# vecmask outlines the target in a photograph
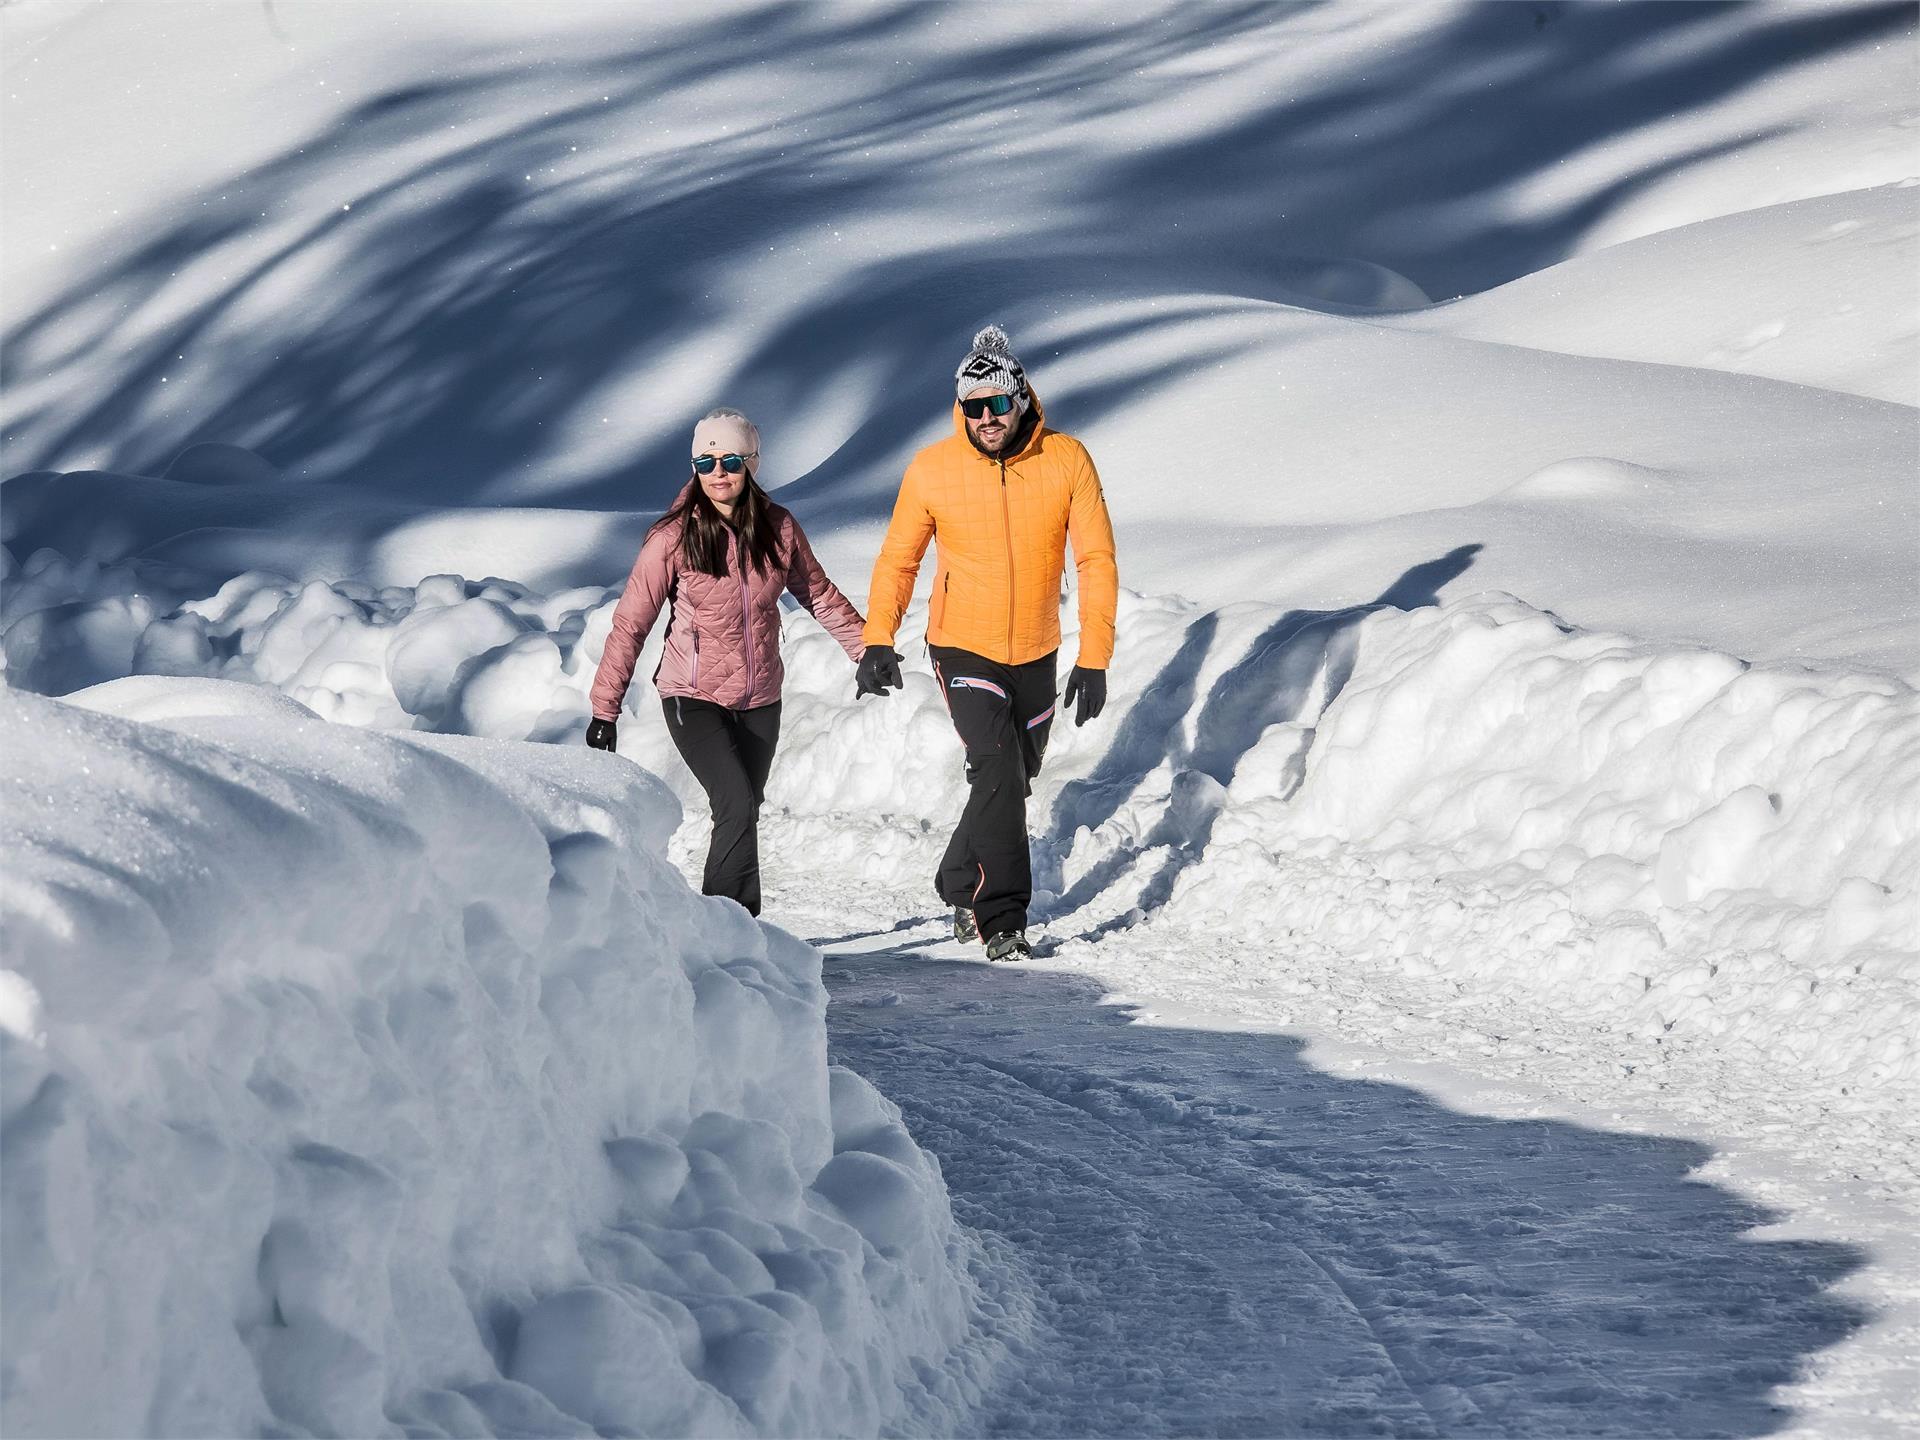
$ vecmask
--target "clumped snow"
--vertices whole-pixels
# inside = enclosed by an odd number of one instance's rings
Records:
[[[93,5],[1,5],[8,134],[0,612],[5,924],[0,1392],[8,1433],[1073,1433],[1079,1430],[1805,1430],[1834,1438],[1912,1429],[1920,1312],[1910,1236],[1920,1225],[1920,484],[1920,138],[1913,6],[982,7]],[[762,832],[771,912],[829,950],[839,1052],[906,1109],[828,1060],[819,952],[688,890],[705,808],[638,683],[614,758],[577,746],[619,576],[683,474],[686,430],[706,405],[741,403],[768,431],[765,476],[857,599],[905,458],[946,429],[956,348],[986,319],[1007,323],[1054,420],[1090,443],[1116,520],[1125,592],[1107,714],[1057,731],[1033,806],[1041,958],[1008,981],[947,940],[926,881],[964,790],[954,738],[908,617],[906,693],[856,703],[845,656],[806,616],[788,616],[785,726]],[[1329,1077],[1384,1065],[1444,1093],[1430,1060],[1473,1071],[1456,1116]],[[1482,1124],[1522,1092],[1597,1107],[1568,1133]],[[1275,1062],[1274,1031],[1311,1036],[1316,1068]]]
[[[1579,630],[1507,596],[1489,595],[1406,611],[1388,605],[1309,613],[1248,604],[1217,610],[1124,593],[1120,625],[1127,638],[1108,713],[1086,731],[1060,726],[1034,801],[1040,915],[1059,938],[1096,940],[1148,923],[1227,941],[1257,912],[1262,930],[1404,979],[1424,977],[1539,1012],[1637,1067],[1674,1048],[1709,1049],[1780,1099],[1865,1148],[1846,1152],[1881,1173],[1920,1175],[1920,978],[1911,961],[1920,915],[1920,695],[1902,679],[1830,665],[1754,664],[1720,653]],[[508,582],[442,576],[381,592],[250,574],[151,623],[128,644],[155,667],[269,684],[319,715],[351,723],[525,739],[577,740],[616,592],[586,589],[549,597]],[[883,702],[855,700],[846,658],[806,615],[786,618],[787,688],[781,762],[771,777],[763,847],[772,875],[801,854],[883,887],[919,887],[965,798],[944,707],[930,673],[909,665],[907,690]],[[55,617],[8,666],[17,684],[85,642],[96,614],[124,615],[126,578],[40,554],[9,594],[64,594],[81,582],[104,594],[29,615]],[[696,815],[676,842],[689,854],[703,842],[703,804],[640,683],[631,692],[622,752],[671,782]],[[925,615],[914,611],[901,640],[912,651]]]
[[[1121,624],[1130,641],[1107,714],[1084,731],[1060,729],[1034,804],[1041,918],[1060,941],[1090,940],[1089,965],[1110,937],[1141,957],[1233,938],[1323,949],[1360,974],[1432,978],[1442,989],[1500,1002],[1552,1032],[1554,1043],[1654,1068],[1668,1049],[1709,1050],[1767,1102],[1818,1126],[1828,1162],[1910,1182],[1920,1171],[1920,972],[1912,953],[1920,909],[1920,694],[1899,679],[1832,668],[1750,664],[1722,654],[1581,631],[1503,595],[1427,608],[1284,614],[1253,605],[1212,612],[1127,596]],[[825,673],[800,706],[852,710],[843,721],[796,717],[768,798],[779,810],[771,853],[827,858],[878,884],[922,888],[964,795],[932,677],[911,674],[904,696],[854,706],[823,648],[810,647]],[[1181,966],[1142,964],[1128,971],[1148,987],[1183,993]],[[1285,995],[1288,973],[1279,965],[1236,982]]]
[[[680,807],[640,769],[596,754],[458,738],[396,738],[324,723],[272,690],[220,681],[132,677],[60,701],[0,694],[8,967],[0,1004],[5,1093],[3,1380],[8,1433],[781,1434],[956,1428],[1021,1322],[1023,1295],[953,1223],[937,1164],[914,1144],[894,1107],[852,1072],[827,1066],[818,952],[690,889],[662,853]]]

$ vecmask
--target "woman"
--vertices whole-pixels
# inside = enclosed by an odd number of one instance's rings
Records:
[[[585,741],[595,748],[615,750],[616,724],[639,651],[665,603],[671,600],[671,616],[655,681],[674,743],[711,802],[713,833],[703,875],[703,894],[729,896],[757,916],[761,906],[757,819],[778,738],[781,711],[780,596],[790,590],[858,663],[864,619],[824,573],[797,522],[756,484],[760,443],[758,430],[739,410],[715,409],[697,423],[692,442],[693,479],[648,533],[616,609],[591,693],[593,717]]]

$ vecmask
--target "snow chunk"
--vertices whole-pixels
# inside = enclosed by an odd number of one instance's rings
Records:
[[[8,1433],[859,1433],[963,1430],[999,1355],[970,1266],[976,1241],[954,1225],[937,1169],[862,1080],[827,1067],[818,953],[727,903],[694,895],[662,853],[681,812],[662,784],[621,757],[460,737],[392,737],[325,724],[269,689],[213,680],[137,677],[94,688],[72,704],[0,691],[7,972],[0,972],[7,1283],[0,1297]],[[848,1190],[846,1156],[881,1152],[904,1180],[876,1197]],[[337,602],[306,591],[305,616],[353,623]]]

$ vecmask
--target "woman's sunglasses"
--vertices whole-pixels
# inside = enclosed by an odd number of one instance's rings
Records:
[[[729,453],[718,457],[710,455],[703,455],[692,458],[693,471],[702,476],[712,474],[717,464],[726,474],[736,475],[742,472],[746,465],[746,459],[738,454]]]
[[[964,415],[970,419],[977,419],[988,412],[997,417],[1004,416],[1012,410],[1014,403],[1013,398],[1006,394],[995,394],[990,396],[961,400],[960,404]]]

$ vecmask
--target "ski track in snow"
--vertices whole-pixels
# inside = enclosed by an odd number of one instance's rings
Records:
[[[957,1213],[1032,1278],[1044,1323],[1017,1373],[982,1415],[987,1434],[1690,1435],[1771,1433],[1793,1414],[1772,1390],[1799,1377],[1809,1357],[1859,1328],[1865,1311],[1832,1288],[1863,1262],[1852,1246],[1753,1238],[1775,1215],[1693,1174],[1710,1153],[1696,1141],[1613,1133],[1553,1120],[1504,1120],[1458,1113],[1402,1086],[1344,1078],[1309,1066],[1296,1036],[1140,1026],[1091,979],[1041,967],[989,969],[944,939],[943,917],[852,935],[848,911],[806,917],[825,955],[833,1055],[883,1089],[944,1168]]]

